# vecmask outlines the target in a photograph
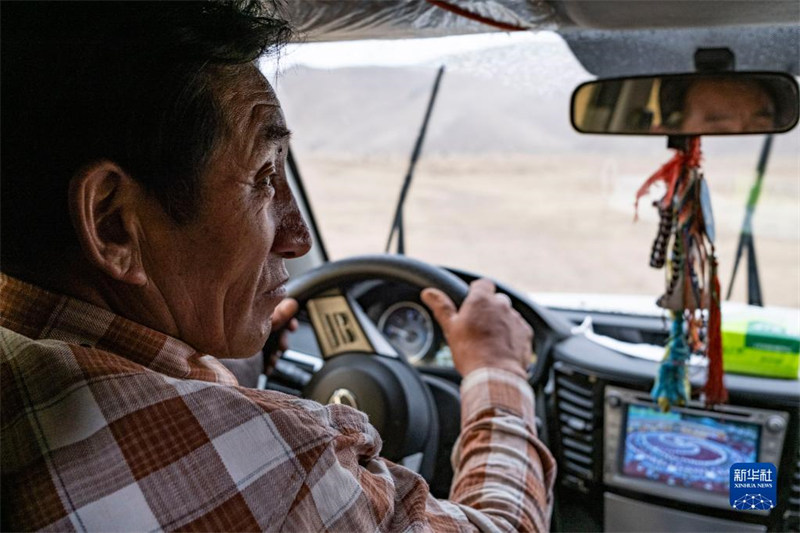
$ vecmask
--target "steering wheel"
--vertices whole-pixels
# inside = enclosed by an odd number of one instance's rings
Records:
[[[324,404],[337,403],[348,405],[364,412],[381,436],[384,444],[382,454],[388,459],[408,466],[430,481],[433,475],[439,434],[438,414],[431,393],[416,370],[390,344],[356,301],[343,287],[359,281],[378,279],[404,282],[421,288],[436,287],[443,291],[459,306],[469,290],[466,283],[449,272],[404,256],[364,256],[328,263],[291,280],[287,286],[288,296],[296,299],[307,311],[325,363],[303,390],[303,396]]]
[[[399,353],[395,350],[345,287],[360,281],[379,279],[405,283],[419,288],[434,287],[442,290],[459,307],[467,296],[468,286],[463,280],[448,271],[405,256],[385,255],[356,257],[328,263],[291,280],[287,286],[288,296],[294,298],[307,311],[325,363],[305,387],[303,396],[324,404],[337,403],[348,405],[364,412],[380,434],[384,443],[382,455],[388,459],[408,466],[430,481],[433,475],[439,436],[439,419],[431,392],[416,369]]]

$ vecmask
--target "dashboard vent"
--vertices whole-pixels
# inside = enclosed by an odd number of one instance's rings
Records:
[[[562,473],[562,484],[587,493],[595,480],[595,461],[596,453],[595,446],[602,443],[595,438],[594,387],[588,376],[556,370],[555,383],[556,406],[561,445],[559,466]]]
[[[797,452],[797,458],[790,488],[788,508],[784,515],[784,531],[800,532],[800,446]]]

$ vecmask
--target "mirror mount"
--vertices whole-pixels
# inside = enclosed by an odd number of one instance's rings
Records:
[[[732,51],[728,48],[698,48],[694,55],[694,61],[696,72],[731,72],[735,70],[735,57]]]
[[[692,136],[684,135],[669,135],[667,139],[667,147],[670,149],[674,149],[679,150],[684,152],[688,150],[689,145],[689,141]]]

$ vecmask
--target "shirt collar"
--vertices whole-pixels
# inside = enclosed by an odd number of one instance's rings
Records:
[[[230,385],[237,385],[236,377],[213,356],[201,353],[182,341],[117,315],[110,311],[77,299],[53,293],[0,272],[0,325],[32,339],[51,339],[109,352],[127,359],[156,372],[180,379],[194,379]]]

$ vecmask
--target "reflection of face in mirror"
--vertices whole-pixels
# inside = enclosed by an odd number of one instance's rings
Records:
[[[770,130],[774,128],[775,116],[775,106],[769,94],[756,81],[736,80],[717,80],[710,79],[698,81],[692,84],[686,94],[682,131],[688,132],[697,131],[720,133],[753,132]]]
[[[771,96],[760,83],[752,80],[718,79],[711,78],[694,81],[685,90],[682,109],[679,115],[679,120],[667,122],[663,127],[663,131],[668,132],[677,131],[681,133],[734,133],[770,131],[775,128],[775,105]]]

